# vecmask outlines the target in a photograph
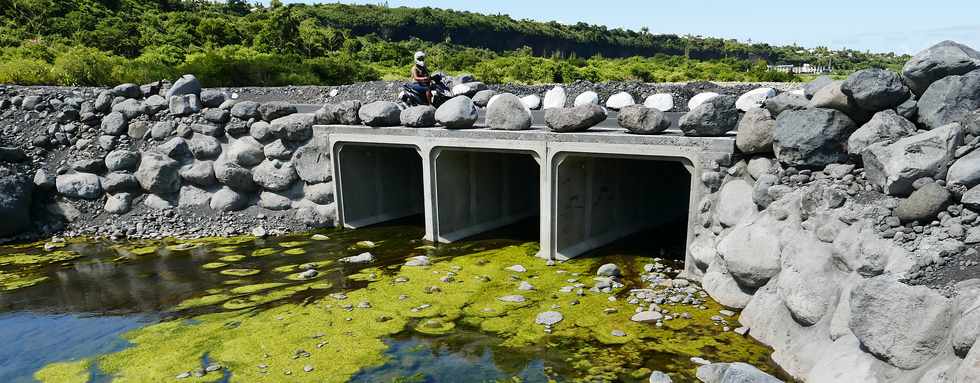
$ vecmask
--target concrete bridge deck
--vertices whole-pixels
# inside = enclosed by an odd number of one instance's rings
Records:
[[[728,163],[734,150],[734,137],[687,137],[671,131],[661,135],[635,135],[617,127],[596,127],[581,133],[553,133],[540,126],[525,131],[505,131],[480,128],[457,130],[438,128],[374,128],[362,126],[320,125],[313,128],[329,147],[334,173],[339,224],[351,229],[416,214],[423,214],[427,241],[452,242],[530,217],[539,217],[541,258],[561,260],[571,258],[638,231],[676,222],[694,223],[696,205],[702,194],[701,174],[711,163]],[[692,229],[688,228],[687,243],[691,240]]]

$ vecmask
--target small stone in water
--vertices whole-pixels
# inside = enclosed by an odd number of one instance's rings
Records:
[[[534,323],[549,326],[559,323],[563,320],[563,316],[560,312],[554,311],[547,311],[538,314]]]
[[[526,301],[525,297],[521,295],[508,295],[500,297],[497,299],[503,302],[514,303],[522,303]]]
[[[506,270],[515,272],[522,273],[526,272],[527,270],[524,266],[517,264],[519,265],[513,265],[509,267],[506,268]]]
[[[217,371],[222,369],[222,366],[217,364],[210,364],[212,365],[208,365],[205,369],[206,372],[212,372]]]
[[[534,290],[534,286],[529,283],[525,281],[523,281],[518,285],[518,290],[527,291]]]
[[[315,235],[311,236],[311,239],[314,240],[320,241],[329,240],[329,237],[325,235],[321,234],[313,234]]]
[[[176,374],[176,379],[185,379],[190,377],[192,373],[188,372],[184,372],[177,375]]]
[[[617,337],[625,337],[626,335],[626,333],[624,331],[620,330],[612,330],[611,333],[612,336]]]
[[[711,362],[705,359],[698,357],[693,357],[689,360],[694,363],[696,364],[703,365],[711,364]]]
[[[312,372],[314,369],[315,368],[311,365],[305,365],[303,368],[304,371],[307,372]]]
[[[725,316],[730,317],[734,316],[735,314],[733,311],[729,310],[720,310],[719,313]]]

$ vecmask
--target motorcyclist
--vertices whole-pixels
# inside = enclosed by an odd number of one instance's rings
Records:
[[[411,69],[411,76],[414,82],[411,86],[414,90],[420,94],[425,94],[426,100],[430,106],[432,103],[431,78],[428,70],[425,64],[425,60],[426,56],[424,52],[419,51],[414,54],[415,62]]]

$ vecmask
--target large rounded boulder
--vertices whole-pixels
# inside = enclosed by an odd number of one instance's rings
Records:
[[[363,124],[372,127],[381,127],[398,126],[400,123],[400,115],[401,111],[396,103],[388,101],[377,101],[363,105],[359,110],[358,115]]]
[[[145,191],[156,194],[166,194],[179,192],[180,186],[180,179],[179,174],[180,164],[172,158],[156,152],[148,151],[142,153],[139,167],[135,175],[141,186]]]
[[[661,110],[640,105],[630,105],[621,109],[617,117],[618,124],[632,133],[639,134],[654,134],[662,132],[666,130],[670,127],[670,122]]]
[[[736,128],[739,118],[739,112],[735,105],[735,97],[730,95],[718,95],[707,100],[701,103],[680,118],[679,125],[681,130],[685,135],[692,136],[721,136]]]
[[[898,74],[887,70],[872,68],[857,71],[851,74],[841,85],[841,91],[846,95],[854,100],[858,107],[868,111],[875,112],[887,109],[892,109],[899,105],[910,97],[909,89],[903,83]]]
[[[497,96],[493,103],[487,108],[487,115],[486,117],[487,125],[490,129],[507,130],[525,130],[531,128],[532,120],[530,110],[525,106],[517,96],[509,93],[505,93]]]
[[[435,117],[436,108],[429,105],[420,105],[418,106],[410,107],[400,112],[400,124],[407,127],[414,127],[418,128],[423,127],[430,127],[435,126],[436,122]]]
[[[607,116],[604,110],[596,104],[590,103],[570,108],[558,108],[548,109],[545,114],[545,121],[550,130],[556,132],[579,132],[587,130],[593,126],[605,120]]]
[[[843,113],[837,110],[816,108],[818,109],[796,110],[783,112],[776,120],[776,127],[773,134],[773,149],[778,160],[786,165],[813,168],[822,168],[828,164],[846,161],[848,156],[846,144],[848,138],[856,128],[854,122]]]
[[[952,75],[962,75],[974,70],[980,68],[980,52],[961,44],[951,41],[943,41],[920,52],[907,62],[903,68],[903,75],[913,92],[922,95],[933,82]]]
[[[961,76],[949,76],[932,83],[919,99],[917,103],[919,122],[931,130],[947,124],[962,121],[973,112],[980,109],[980,70],[975,70]]]
[[[476,106],[469,97],[463,96],[457,96],[443,103],[437,110],[435,114],[436,121],[447,128],[454,129],[465,129],[473,127],[478,118],[478,110]]]

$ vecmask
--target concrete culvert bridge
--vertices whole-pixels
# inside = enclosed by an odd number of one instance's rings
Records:
[[[690,137],[672,134],[634,135],[617,128],[595,128],[583,133],[554,133],[538,128],[523,131],[422,129],[395,127],[381,129],[339,125],[327,125],[314,127],[329,137],[336,179],[339,223],[346,227],[359,227],[422,212],[428,241],[451,242],[537,217],[540,257],[559,260],[575,257],[622,238],[646,230],[668,230],[679,247],[689,245],[696,212],[690,207],[709,191],[701,180],[704,169],[728,163],[734,150],[733,137]],[[700,274],[685,251],[688,272]]]
[[[436,148],[433,153],[435,233],[439,242],[451,242],[526,219],[539,216],[540,196],[540,159],[532,152],[511,151],[507,152],[445,148]]]
[[[691,173],[695,167],[688,160],[668,157],[626,156],[611,157],[586,153],[563,153],[555,156],[553,165],[555,177],[553,218],[555,258],[565,259],[574,257],[632,234],[646,230],[671,230],[666,225],[687,225],[692,186]],[[685,244],[682,233],[679,247]]]
[[[337,160],[336,184],[338,196],[342,196],[343,200],[338,199],[340,220],[347,228],[357,228],[423,213],[422,162],[417,148],[409,146],[379,145],[347,143],[334,146],[334,156]]]

